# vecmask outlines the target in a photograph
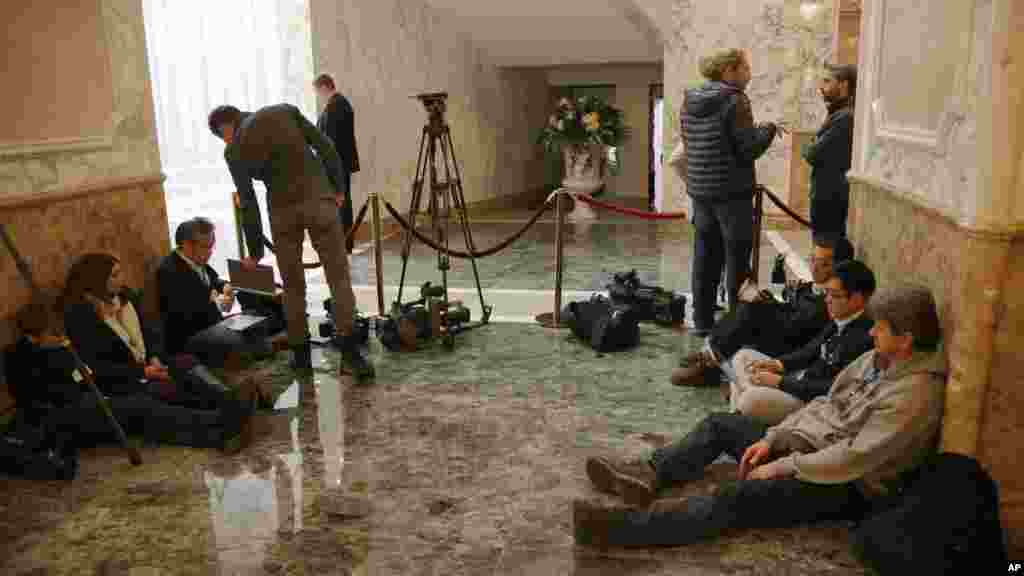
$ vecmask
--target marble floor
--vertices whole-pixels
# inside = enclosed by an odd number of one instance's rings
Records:
[[[666,377],[681,356],[701,344],[684,330],[643,325],[638,348],[602,356],[572,340],[567,332],[543,328],[522,319],[550,308],[552,225],[540,224],[508,252],[480,262],[482,280],[498,316],[508,307],[509,318],[460,335],[452,352],[439,346],[404,354],[387,353],[371,338],[370,353],[379,375],[371,386],[360,386],[337,374],[337,354],[331,349],[316,349],[314,376],[295,379],[282,355],[251,368],[255,376],[271,381],[277,393],[275,408],[258,414],[254,445],[238,455],[166,446],[144,446],[145,465],[134,469],[113,445],[84,451],[78,478],[67,484],[0,477],[0,573],[13,575],[74,574],[323,574],[559,575],[776,574],[864,574],[851,554],[845,526],[832,525],[731,534],[717,541],[678,549],[599,553],[573,546],[570,503],[576,496],[598,497],[587,484],[582,461],[598,451],[636,456],[686,431],[709,412],[726,406],[718,389],[673,389]],[[686,291],[690,232],[685,224],[659,225],[610,218],[572,232],[564,287],[582,293],[601,289],[608,272],[634,268],[664,286]],[[353,271],[364,308],[375,309],[371,252],[353,256]],[[473,229],[479,247],[489,246],[518,226],[477,221]],[[410,263],[410,283],[434,280],[431,254],[420,247]],[[391,238],[384,247],[385,285],[397,285],[399,242]],[[466,267],[453,268],[451,284],[458,289],[470,288]],[[726,480],[735,473],[734,463],[714,464],[713,479]],[[712,490],[713,482],[687,486],[690,491]],[[311,273],[311,297],[321,288]]]

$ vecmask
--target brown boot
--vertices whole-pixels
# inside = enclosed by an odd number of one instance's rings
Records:
[[[656,474],[654,468],[645,462],[634,463],[614,462],[610,459],[603,457],[591,457],[586,460],[586,471],[589,479],[598,490],[620,496],[628,505],[642,507],[646,506],[656,498]]]
[[[717,367],[717,363],[710,353],[702,350],[691,355],[684,359],[684,364],[681,368],[674,369],[671,375],[671,383],[676,386],[700,386],[704,385],[706,381],[705,374],[707,370]]]
[[[611,534],[613,529],[624,522],[629,509],[618,507],[609,507],[583,499],[574,499],[573,504],[573,519],[574,537],[577,545],[604,548],[611,546]]]

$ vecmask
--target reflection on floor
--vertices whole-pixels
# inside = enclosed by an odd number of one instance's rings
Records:
[[[675,389],[666,379],[679,357],[701,345],[684,331],[644,325],[639,348],[600,356],[570,339],[567,333],[524,323],[496,323],[459,335],[454,352],[437,347],[400,355],[385,352],[371,340],[371,356],[379,373],[373,386],[360,386],[336,374],[337,353],[318,349],[312,378],[293,379],[281,355],[264,374],[280,392],[273,410],[259,414],[257,442],[242,454],[228,458],[216,452],[162,446],[144,448],[145,465],[134,469],[114,446],[87,450],[78,479],[66,485],[0,477],[0,573],[12,574],[530,574],[863,574],[851,555],[842,525],[742,533],[713,542],[679,549],[597,554],[573,546],[569,506],[573,496],[592,495],[583,471],[583,458],[598,451],[638,455],[664,440],[684,433],[708,412],[726,407],[718,389]],[[595,290],[594,274],[623,264],[658,274],[651,279],[685,290],[686,282],[667,270],[686,269],[686,231],[648,230],[643,224],[594,224],[617,227],[576,246],[574,268],[582,271],[567,288]],[[514,255],[498,255],[489,264],[489,287],[514,290],[543,289],[544,254],[551,251],[551,238],[540,231]],[[502,234],[495,232],[478,243],[484,247]],[[386,258],[387,278],[394,278],[393,263]],[[511,304],[526,314],[533,303]],[[663,253],[675,268],[660,268]],[[736,467],[722,464],[727,477]]]

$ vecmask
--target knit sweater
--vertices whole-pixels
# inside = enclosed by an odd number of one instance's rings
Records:
[[[943,412],[946,365],[941,351],[934,353],[917,352],[908,360],[895,363],[885,370],[876,370],[876,352],[872,350],[861,356],[838,375],[828,394],[816,398],[767,432],[765,439],[772,446],[786,445],[786,436],[793,435],[813,448],[808,453],[793,453],[779,460],[799,479],[810,483],[833,484],[857,482],[867,496],[884,495],[899,481],[901,474],[918,466],[935,448]]]

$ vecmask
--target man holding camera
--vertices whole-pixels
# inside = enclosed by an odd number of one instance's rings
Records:
[[[244,265],[254,267],[264,255],[262,222],[251,179],[260,179],[266,184],[269,218],[285,292],[288,339],[293,354],[292,367],[299,370],[310,370],[312,362],[306,315],[306,283],[302,260],[304,236],[307,231],[323,266],[335,308],[336,332],[343,354],[343,360],[358,378],[373,377],[374,369],[361,354],[358,341],[353,334],[354,296],[341,225],[337,217],[337,209],[345,203],[346,190],[336,190],[330,182],[340,185],[346,181],[340,177],[341,162],[334,144],[303,116],[299,109],[287,103],[263,108],[255,112],[243,112],[232,106],[220,106],[209,114],[208,122],[211,132],[226,143],[224,155],[238,192],[244,230],[251,257],[242,260]],[[330,180],[325,172],[325,164],[334,175]]]

